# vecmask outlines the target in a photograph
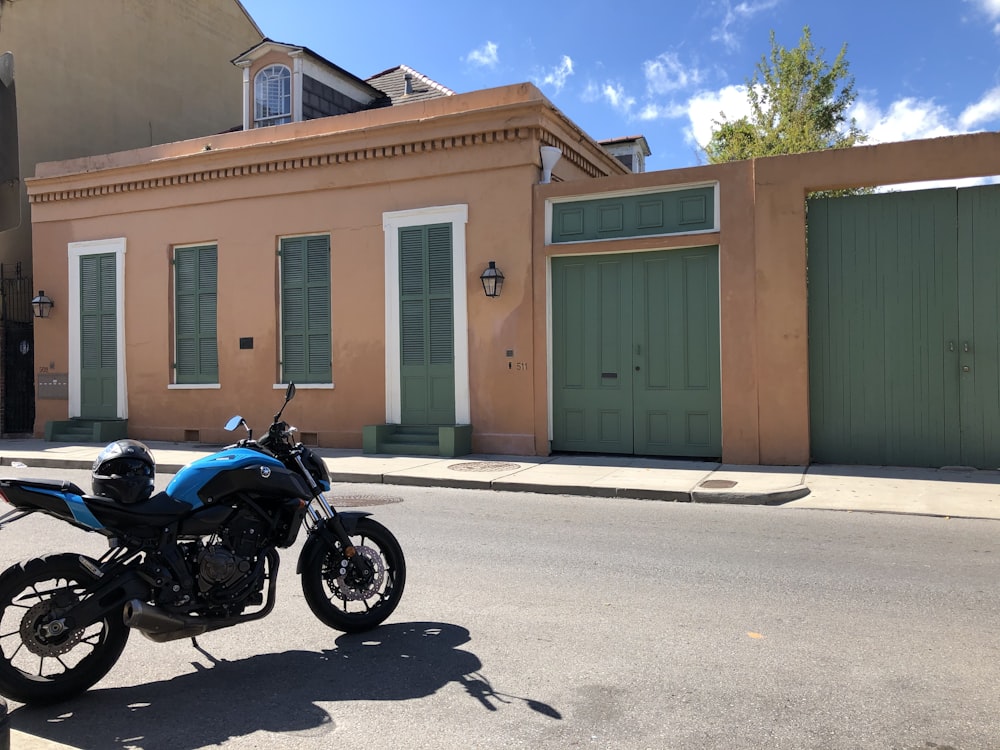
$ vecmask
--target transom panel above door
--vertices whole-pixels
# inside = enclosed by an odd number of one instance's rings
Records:
[[[626,254],[562,257],[552,259],[553,450],[715,458],[721,456],[721,410],[718,269],[718,247]]]

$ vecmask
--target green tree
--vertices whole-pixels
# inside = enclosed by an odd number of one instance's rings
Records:
[[[770,33],[771,54],[760,59],[753,79],[747,81],[747,94],[750,106],[750,115],[728,121],[723,111],[721,121],[714,121],[713,135],[704,150],[711,164],[757,157],[851,147],[867,140],[867,135],[858,128],[854,118],[848,118],[848,110],[857,97],[846,57],[847,44],[843,46],[831,66],[823,58],[824,49],[816,50],[812,41],[810,30],[806,25],[797,48],[787,49],[776,43],[774,31]]]

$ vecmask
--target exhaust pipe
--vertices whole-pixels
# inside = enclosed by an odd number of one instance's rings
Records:
[[[145,604],[135,598],[125,605],[123,615],[125,624],[129,627],[140,631],[148,638],[156,642],[163,642],[194,637],[203,634],[213,628],[192,617],[170,614],[152,605]]]

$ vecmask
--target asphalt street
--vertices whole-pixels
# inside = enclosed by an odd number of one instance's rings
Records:
[[[17,730],[89,750],[232,748],[656,748],[796,748],[988,749],[1000,746],[1000,527],[997,521],[823,511],[780,507],[729,506],[381,485],[341,485],[344,504],[367,510],[396,533],[407,556],[408,582],[401,606],[382,628],[361,636],[339,635],[311,617],[294,572],[300,541],[283,555],[276,611],[262,621],[202,636],[197,650],[189,640],[157,645],[134,633],[120,663],[82,698],[44,709],[11,705],[11,724]],[[37,515],[0,531],[0,567],[49,551],[101,552],[102,539]],[[37,476],[60,476],[87,485],[87,472],[36,470]]]

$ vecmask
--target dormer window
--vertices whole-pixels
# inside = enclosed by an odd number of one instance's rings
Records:
[[[288,67],[281,65],[270,65],[256,73],[254,85],[254,127],[262,127],[288,123],[292,122],[291,95],[291,73]]]

